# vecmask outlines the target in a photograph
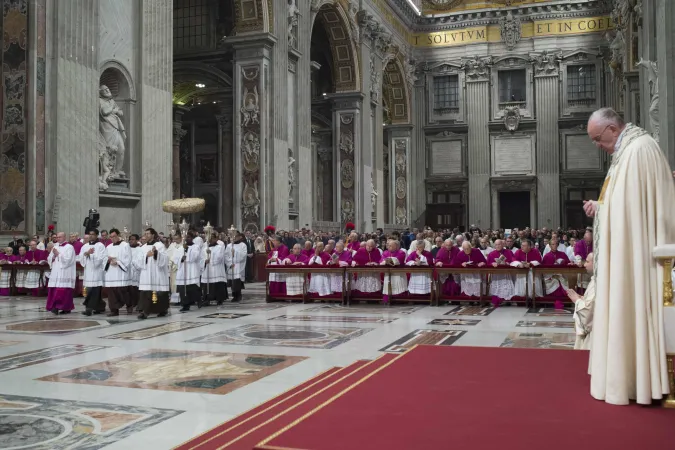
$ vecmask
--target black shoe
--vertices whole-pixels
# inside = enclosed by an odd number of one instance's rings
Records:
[[[55,315],[58,315],[59,314],[58,309],[54,308],[55,309],[50,310],[51,313]]]
[[[93,314],[96,315],[105,314],[105,310],[101,310],[103,311],[94,311]]]
[[[178,311],[181,312],[187,312],[191,309],[190,308],[189,306],[185,306],[183,307]]]
[[[119,316],[119,311],[115,312],[111,312],[107,314],[107,317],[115,317]]]
[[[86,316],[90,316],[94,313],[90,310],[88,309],[81,313],[81,314]]]
[[[167,316],[167,312],[163,312],[161,313],[160,313],[156,316],[159,317],[163,317]]]
[[[148,318],[149,317],[142,313],[138,316],[139,321],[140,320],[144,320]]]
[[[64,315],[69,314],[72,312],[70,311],[63,310],[59,312],[60,315]]]

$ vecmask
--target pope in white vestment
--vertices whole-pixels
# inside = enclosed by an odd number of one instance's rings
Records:
[[[656,142],[646,131],[631,124],[626,125],[616,112],[607,108],[595,112],[589,121],[588,134],[598,147],[612,155],[612,162],[598,200],[585,202],[584,209],[588,216],[594,217],[594,261],[596,294],[590,359],[591,393],[594,398],[613,404],[624,405],[635,399],[639,404],[649,404],[669,393],[669,386],[663,320],[663,271],[652,257],[653,247],[675,242],[675,189],[668,161]],[[626,240],[626,236],[633,236],[637,230],[642,238]]]

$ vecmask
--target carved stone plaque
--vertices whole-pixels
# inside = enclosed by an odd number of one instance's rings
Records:
[[[586,134],[581,135],[570,135],[566,136],[565,147],[565,159],[564,157],[565,170],[572,171],[576,171],[601,170],[601,153],[592,142]]]
[[[493,139],[493,145],[492,149],[493,155],[493,165],[495,175],[520,174],[531,174],[534,172],[533,161],[533,143],[531,137],[527,136],[522,137],[506,138],[501,138],[497,137]]]
[[[431,143],[431,175],[449,175],[462,173],[462,141],[457,140],[451,141],[437,141]]]

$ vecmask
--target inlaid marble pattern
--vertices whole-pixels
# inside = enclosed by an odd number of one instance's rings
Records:
[[[474,326],[480,323],[480,320],[464,319],[435,319],[428,323],[428,325],[434,325],[451,326],[455,325],[464,326]]]
[[[48,348],[2,357],[0,359],[0,372],[2,372],[45,362],[108,348],[106,346],[66,344]]]
[[[459,306],[454,308],[443,315],[453,315],[476,316],[487,316],[493,312],[494,312],[495,308],[491,307],[471,306]]]
[[[208,325],[208,323],[198,322],[180,322],[171,322],[142,329],[105,336],[103,337],[107,339],[141,340],[142,340],[177,332]]]
[[[243,303],[226,303],[222,306],[222,310],[230,310],[232,309],[241,310],[268,311],[283,308],[287,305],[276,303]]]
[[[573,309],[569,309],[539,308],[529,308],[526,315],[530,316],[549,317],[567,317],[572,318],[573,314]]]
[[[248,345],[265,346],[296,347],[326,349],[330,349],[356,338],[372,330],[372,328],[360,328],[309,326],[269,325],[252,324],[234,328],[221,332],[193,339],[187,342]]]
[[[448,346],[453,344],[467,332],[460,330],[435,330],[419,329],[410,333],[381,349],[382,352],[395,353],[402,353],[417,345],[443,345]]]
[[[121,358],[115,359],[44,377],[38,380],[47,381],[158,390],[189,392],[199,392],[213,394],[225,394],[299,362],[307,358],[286,356],[226,353],[156,349],[151,349]]]
[[[350,314],[354,313],[359,314],[396,314],[409,315],[426,307],[424,306],[380,306],[362,305],[358,304],[347,307],[336,305],[321,305],[302,310],[300,311],[305,313],[314,312],[344,314]]]
[[[510,333],[503,343],[499,347],[522,348],[555,349],[573,350],[575,342],[575,335],[571,333],[532,333],[525,332],[521,333]]]
[[[56,335],[65,335],[105,328],[110,326],[123,324],[136,323],[136,321],[131,319],[118,319],[114,318],[106,319],[100,319],[86,318],[83,316],[72,315],[68,318],[44,318],[0,324],[0,333],[33,334]]]
[[[21,341],[8,341],[0,340],[0,348],[15,345],[21,343]]]
[[[9,395],[0,395],[0,448],[9,449],[51,450],[90,449],[100,449],[180,414],[182,411],[125,405],[116,405],[88,402],[59,400]]]
[[[519,321],[516,325],[516,327],[528,327],[551,328],[559,328],[574,329],[574,322],[570,321]]]
[[[321,322],[338,323],[342,322],[351,323],[390,323],[398,319],[396,318],[368,317],[364,316],[323,316],[301,315],[283,315],[268,319],[268,320],[281,321],[294,321],[317,322]]]
[[[208,319],[235,319],[247,316],[251,315],[250,314],[228,313],[212,313],[214,314],[210,314],[203,316],[199,316],[199,318]]]

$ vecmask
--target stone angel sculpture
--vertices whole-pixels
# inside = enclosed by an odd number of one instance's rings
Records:
[[[651,98],[649,111],[650,121],[650,125],[652,133],[652,137],[659,143],[660,126],[659,109],[658,67],[658,65],[656,61],[645,60],[641,58],[637,64],[637,67],[644,67],[647,71]]]

